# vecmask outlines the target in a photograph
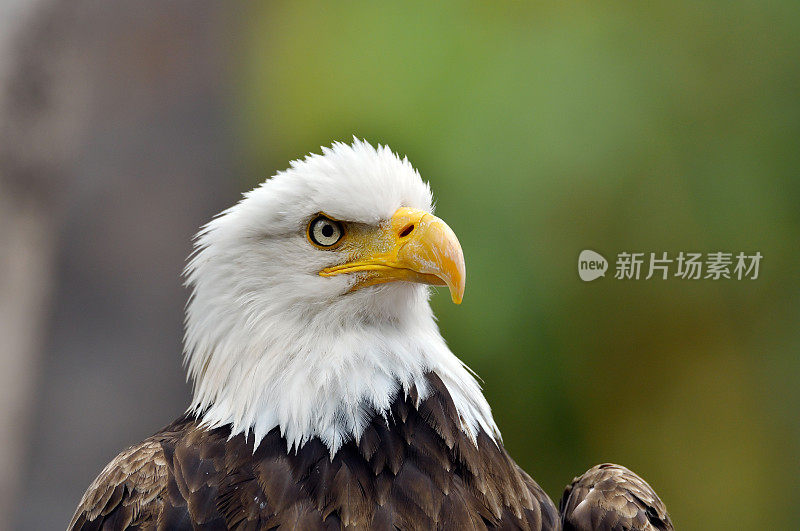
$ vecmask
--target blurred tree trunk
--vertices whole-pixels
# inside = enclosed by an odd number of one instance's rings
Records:
[[[32,423],[34,388],[39,363],[47,304],[50,293],[53,249],[53,229],[52,217],[45,204],[32,197],[10,193],[8,183],[0,180],[0,334],[2,345],[0,352],[0,387],[2,394],[0,401],[0,514],[7,515],[12,514],[12,505],[20,491],[19,487],[24,449]],[[0,528],[8,523],[2,522]]]
[[[188,392],[181,366],[182,307],[186,297],[178,278],[194,232],[217,211],[233,202],[238,188],[230,155],[232,142],[227,121],[229,31],[234,20],[220,5],[209,1],[78,2],[65,0],[13,1],[0,5],[0,390],[0,528],[37,529],[64,528],[84,489],[112,456],[166,424],[187,406]]]
[[[64,133],[72,136],[81,125],[73,120],[68,131],[58,131],[55,125],[64,120],[58,102],[42,101],[43,94],[26,90],[16,73],[27,66],[31,51],[24,44],[36,15],[49,3],[12,1],[0,5],[0,391],[0,514],[7,515],[0,524],[0,530],[10,525],[8,516],[13,514],[21,492],[23,462],[35,411],[35,393],[46,329],[47,308],[51,293],[55,244],[55,216],[51,193],[63,176],[56,168],[64,163]]]

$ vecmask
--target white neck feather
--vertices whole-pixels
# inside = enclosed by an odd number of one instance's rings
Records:
[[[319,437],[333,454],[348,440],[359,440],[374,411],[386,417],[393,398],[415,386],[422,401],[430,392],[424,375],[431,371],[439,376],[449,391],[461,418],[462,430],[474,440],[480,429],[499,441],[499,434],[486,401],[469,369],[449,350],[440,334],[429,305],[427,287],[399,283],[366,289],[339,300],[328,301],[323,311],[315,312],[304,306],[268,305],[257,312],[237,311],[218,298],[209,300],[202,291],[195,291],[189,303],[187,315],[186,358],[190,377],[194,380],[194,396],[190,409],[199,414],[209,428],[231,424],[233,434],[253,432],[256,446],[271,429],[278,427],[290,447],[299,447],[312,438]],[[388,318],[375,301],[397,303],[408,309]]]

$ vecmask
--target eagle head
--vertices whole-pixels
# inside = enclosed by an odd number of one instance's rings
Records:
[[[334,452],[347,440],[358,439],[364,426],[375,414],[386,415],[392,400],[413,387],[422,399],[426,394],[425,373],[436,372],[450,391],[463,419],[464,431],[471,434],[479,427],[490,433],[497,433],[487,404],[469,370],[449,351],[437,328],[428,300],[430,285],[447,285],[454,303],[460,303],[465,289],[465,262],[459,241],[445,222],[434,216],[431,189],[406,159],[397,157],[389,148],[355,140],[351,145],[336,143],[274,175],[200,230],[185,275],[192,293],[186,308],[185,358],[194,387],[193,409],[210,426],[231,424],[234,432],[253,433],[257,442],[270,430],[278,428],[290,446],[298,446],[317,436]]]

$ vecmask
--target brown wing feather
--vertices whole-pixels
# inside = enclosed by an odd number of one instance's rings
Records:
[[[594,467],[575,479],[565,490],[560,505],[561,518],[564,531],[603,530],[670,531],[674,529],[664,504],[652,488],[640,477],[625,467],[612,464],[602,464]]]
[[[166,486],[167,466],[160,443],[152,438],[123,451],[109,463],[92,483],[83,496],[69,526],[70,530],[99,529],[105,524],[115,529],[124,529],[132,527],[153,527],[162,505],[162,494]]]

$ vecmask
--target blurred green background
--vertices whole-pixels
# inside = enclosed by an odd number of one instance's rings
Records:
[[[432,299],[444,334],[455,352],[484,379],[484,388],[510,452],[556,501],[570,479],[598,462],[617,461],[642,474],[659,492],[679,529],[793,529],[800,518],[800,384],[800,283],[797,276],[800,257],[800,11],[794,1],[707,3],[604,3],[448,2],[433,3],[313,2],[262,3],[245,11],[236,48],[234,113],[243,189],[287,166],[288,161],[352,135],[387,144],[408,157],[430,183],[438,200],[437,213],[451,224],[463,244],[469,273],[465,302],[457,308],[442,291]],[[576,258],[583,249],[596,249],[612,261],[619,251],[760,252],[764,255],[758,280],[615,280],[612,274],[589,284],[578,280]]]

